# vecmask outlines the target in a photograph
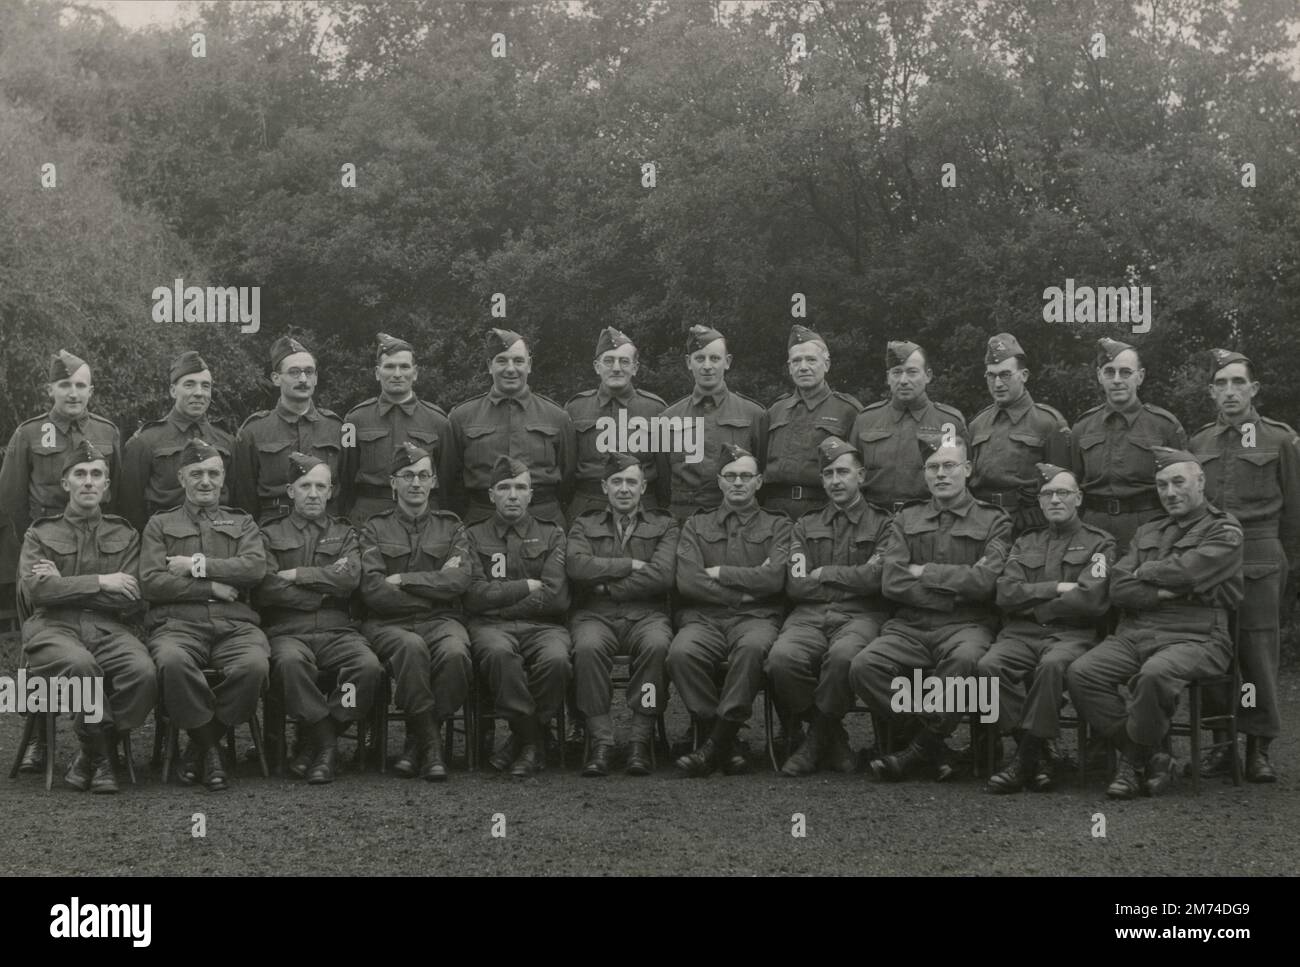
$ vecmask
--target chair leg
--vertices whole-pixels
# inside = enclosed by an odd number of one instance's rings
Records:
[[[1199,796],[1200,790],[1200,773],[1201,695],[1201,690],[1198,683],[1193,682],[1189,689],[1189,706],[1190,724],[1191,768],[1193,791],[1194,795]],[[1234,746],[1233,753],[1235,759],[1236,751]]]
[[[232,769],[237,769],[237,765],[238,761],[237,756],[235,730],[234,725],[226,730],[225,738],[228,756],[232,765]]]
[[[23,728],[13,763],[8,778],[13,779],[18,776],[23,756],[35,728],[36,717],[32,714],[23,716]]]
[[[166,732],[163,718],[157,706],[154,711],[154,726],[153,745],[151,757],[151,768],[156,769],[161,768],[163,757],[163,745]]]
[[[121,739],[123,754],[125,759],[129,781],[133,785],[137,783],[133,761],[133,755],[130,731],[121,734]]]
[[[269,778],[269,771],[265,753],[261,725],[256,710],[249,722],[251,737],[257,755],[260,768],[263,778]],[[234,731],[233,728],[230,733],[230,743],[233,749],[234,743],[233,739]]]
[[[45,769],[45,788],[47,792],[52,789],[54,766],[56,754],[56,735],[57,713],[51,712],[46,712],[46,743],[47,753]]]
[[[1088,728],[1086,719],[1079,715],[1076,726],[1077,766],[1080,785],[1086,785],[1087,777],[1087,756]]]
[[[562,771],[566,768],[566,738],[567,732],[564,707],[562,703],[557,713],[557,725],[560,739],[559,744],[559,764]]]
[[[175,726],[170,719],[163,718],[164,738],[164,749],[162,769],[162,781],[164,785],[168,782],[174,758],[178,753],[179,740]]]
[[[659,737],[662,742],[665,749],[671,751],[671,746],[667,735],[665,713],[661,711],[657,717],[657,726]],[[657,743],[652,740],[651,745],[651,759],[652,767],[657,769],[657,751],[656,747]]]

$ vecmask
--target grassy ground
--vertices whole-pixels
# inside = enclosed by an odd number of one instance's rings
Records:
[[[247,766],[225,794],[161,783],[148,767],[152,722],[133,738],[139,784],[114,797],[96,797],[63,787],[59,779],[74,750],[70,722],[60,722],[57,785],[47,796],[37,775],[0,780],[1,873],[24,874],[760,874],[1145,874],[1175,876],[1206,874],[1294,874],[1300,867],[1300,760],[1293,737],[1300,733],[1300,674],[1290,667],[1283,679],[1284,733],[1274,756],[1283,780],[1272,787],[1208,782],[1197,799],[1186,781],[1165,798],[1122,803],[1105,801],[1100,774],[1083,789],[1071,780],[1056,794],[994,797],[972,778],[941,785],[926,780],[888,786],[863,775],[782,780],[756,756],[753,775],[680,780],[661,755],[658,776],[587,781],[554,766],[536,779],[521,781],[454,769],[450,782],[439,786],[349,770],[328,788],[254,776]],[[0,715],[0,757],[7,773],[22,724],[18,715]],[[14,673],[15,643],[0,639],[0,674]],[[855,746],[869,741],[869,724],[856,715],[849,722]],[[685,731],[684,714],[670,710],[669,734]],[[792,837],[792,815],[803,815],[807,836]],[[196,813],[204,814],[206,837],[191,835]],[[1105,838],[1093,836],[1098,813],[1105,815]],[[491,835],[498,814],[504,817],[505,837]],[[757,753],[762,726],[749,739]]]

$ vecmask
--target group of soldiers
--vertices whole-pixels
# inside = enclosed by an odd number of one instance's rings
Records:
[[[0,468],[0,511],[23,543],[16,567],[26,660],[31,676],[103,675],[111,697],[101,724],[75,719],[81,747],[65,779],[80,790],[114,792],[113,733],[138,728],[156,704],[190,737],[179,777],[217,791],[228,784],[219,737],[254,714],[264,684],[302,728],[290,771],[316,785],[333,781],[339,733],[370,714],[387,671],[408,731],[396,774],[446,780],[440,732],[478,684],[510,730],[489,764],[519,777],[542,769],[548,724],[567,700],[585,724],[584,776],[608,775],[616,748],[610,683],[615,656],[629,656],[627,773],[649,774],[655,723],[674,689],[703,739],[675,765],[690,777],[747,768],[738,735],[766,684],[791,735],[784,775],[855,768],[842,718],[860,700],[881,727],[868,762],[875,776],[895,781],[927,769],[940,781],[955,773],[947,740],[964,716],[955,707],[898,707],[896,680],[920,670],[946,680],[987,677],[1000,683],[999,730],[1016,748],[987,784],[994,793],[1053,787],[1059,714],[1065,695],[1118,753],[1108,795],[1160,794],[1174,778],[1167,733],[1183,686],[1228,669],[1235,646],[1255,699],[1238,710],[1249,780],[1275,781],[1268,745],[1278,734],[1279,607],[1300,543],[1300,442],[1292,429],[1255,411],[1259,385],[1243,353],[1214,349],[1207,372],[1219,417],[1188,439],[1176,416],[1138,397],[1145,375],[1136,347],[1101,338],[1095,371],[1106,400],[1073,423],[1029,394],[1025,352],[1011,333],[989,338],[984,370],[993,402],[972,419],[926,395],[933,374],[922,346],[889,341],[885,366],[890,398],[867,406],[829,386],[830,352],[818,333],[796,324],[786,346],[793,390],[766,408],[727,385],[732,356],[719,330],[692,326],[684,352],[694,389],[672,405],[636,386],[637,347],[613,327],[600,332],[593,365],[599,383],[561,406],[530,389],[528,340],[504,328],[485,334],[490,389],[447,412],[416,394],[419,366],[411,343],[379,333],[374,360],[379,393],[340,417],[315,405],[317,358],[287,336],[273,344],[269,372],[280,399],[231,434],[208,418],[214,374],[196,352],[181,353],[170,367],[171,412],[121,442],[115,425],[90,411],[91,365],[63,350],[50,361],[50,411],[17,427]],[[701,428],[703,457],[676,445],[620,453],[601,434],[620,417],[662,421],[680,441],[688,424]],[[1205,776],[1225,774],[1240,752],[1219,735],[1199,768]],[[39,734],[24,753],[24,768],[44,767]],[[1224,691],[1211,696],[1221,712],[1238,699]]]

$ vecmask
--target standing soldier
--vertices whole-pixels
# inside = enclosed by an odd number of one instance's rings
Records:
[[[262,523],[288,512],[292,505],[288,493],[290,478],[289,455],[295,451],[319,458],[328,465],[333,479],[340,479],[342,458],[342,422],[333,411],[317,408],[313,400],[317,386],[318,373],[315,356],[296,339],[281,336],[271,347],[271,382],[279,388],[280,396],[274,409],[255,412],[244,421],[237,433],[231,491],[236,506]],[[331,503],[331,510],[337,506],[336,500]]]
[[[468,539],[459,518],[450,511],[431,509],[428,497],[437,484],[432,455],[408,442],[395,450],[390,463],[390,484],[396,496],[396,506],[370,517],[362,531],[363,571],[361,590],[370,615],[362,630],[383,662],[389,667],[394,684],[394,700],[409,718],[405,749],[393,768],[402,779],[419,775],[429,781],[444,781],[448,775],[441,753],[440,731],[446,719],[467,703],[472,672],[468,633],[462,621],[461,596],[469,587],[471,568]]]
[[[290,771],[314,785],[333,781],[337,754],[337,734],[353,721],[364,721],[371,711],[381,676],[380,663],[364,638],[358,634],[350,615],[350,596],[360,585],[361,557],[357,532],[344,520],[327,515],[326,508],[333,487],[329,467],[317,458],[294,452],[290,457],[292,512],[267,524],[261,531],[269,568],[254,596],[261,611],[270,648],[270,673],[273,692],[283,698],[284,710],[307,727],[309,739]],[[320,691],[316,677],[322,672],[336,674],[334,687],[328,697]]]
[[[1085,412],[1071,429],[1071,466],[1084,492],[1083,519],[1111,533],[1117,540],[1117,552],[1123,555],[1139,525],[1161,515],[1161,505],[1154,486],[1155,464],[1151,449],[1156,446],[1183,448],[1186,444],[1185,432],[1173,413],[1140,400],[1137,393],[1146,376],[1136,349],[1129,344],[1101,337],[1097,359],[1098,381],[1106,395],[1106,402]]]
[[[119,488],[110,482],[120,478],[120,436],[115,424],[87,410],[94,390],[91,369],[85,361],[63,349],[51,357],[47,392],[52,402],[49,412],[21,423],[11,436],[0,471],[0,522],[9,525],[9,538],[3,542],[4,556],[0,563],[0,585],[15,582],[17,558],[27,528],[32,521],[61,514],[69,498],[61,483],[64,458],[84,440],[91,442],[106,460],[110,485],[102,503],[105,508],[114,506]],[[23,771],[42,771],[45,764],[45,717],[40,715],[21,765]]]
[[[1016,734],[1018,741],[1017,753],[1003,770],[989,778],[988,789],[998,794],[1019,791],[1029,784],[1036,792],[1049,790],[1055,782],[1055,758],[1049,746],[1057,736],[1066,672],[1071,663],[1083,655],[1097,641],[1096,624],[1109,611],[1108,576],[1115,559],[1115,541],[1109,534],[1078,519],[1081,496],[1074,474],[1061,467],[1040,462],[1037,467],[1042,483],[1039,495],[1047,525],[1024,532],[1015,542],[997,584],[997,603],[1007,617],[997,639],[978,664],[978,674],[999,681],[999,731]]]
[[[494,515],[469,527],[472,575],[464,606],[472,616],[469,626],[471,645],[477,670],[486,681],[496,713],[507,719],[512,733],[509,741],[488,760],[491,767],[518,777],[528,777],[544,768],[544,730],[563,702],[570,674],[570,639],[563,622],[571,598],[565,574],[566,541],[564,531],[553,522],[529,514],[532,491],[529,468],[522,461],[502,455],[494,465],[490,478]]]
[[[1206,501],[1204,474],[1192,453],[1157,446],[1154,454],[1157,489],[1166,514],[1139,527],[1129,548],[1112,570],[1110,589],[1112,605],[1123,610],[1117,630],[1072,664],[1067,674],[1071,700],[1101,736],[1112,741],[1121,754],[1106,796],[1118,799],[1134,799],[1144,791],[1153,797],[1165,791],[1174,780],[1171,755],[1160,750],[1167,736],[1178,699],[1189,680],[1225,673],[1231,662],[1232,645],[1227,615],[1242,599],[1242,530],[1235,518]]]
[[[489,496],[497,458],[503,454],[521,462],[529,471],[534,503],[528,516],[555,522],[562,534],[565,523],[562,510],[573,475],[576,447],[573,424],[566,412],[549,398],[532,391],[527,382],[531,369],[531,354],[525,339],[513,331],[493,328],[485,336],[491,389],[454,407],[450,417],[457,480],[448,483],[466,501],[463,517],[467,527],[494,516],[494,503]]]
[[[994,403],[975,415],[970,425],[973,473],[970,488],[976,498],[1003,508],[1012,518],[1013,538],[1026,530],[1047,523],[1038,499],[1037,463],[1069,464],[1069,424],[1058,410],[1034,400],[1025,387],[1031,373],[1025,368],[1025,354],[1014,335],[1001,333],[989,339],[985,357],[985,375]]]
[[[644,469],[636,455],[611,453],[606,457],[604,486],[607,503],[604,509],[589,511],[575,519],[568,536],[566,569],[578,602],[570,623],[578,710],[585,714],[591,741],[591,755],[582,772],[583,776],[607,776],[614,739],[609,681],[615,654],[629,654],[631,665],[626,695],[633,721],[627,772],[632,775],[649,775],[655,723],[667,698],[666,658],[673,634],[666,603],[674,580],[679,527],[669,513],[645,507],[641,500],[647,488]]]
[[[1268,756],[1269,744],[1280,732],[1278,696],[1279,638],[1279,609],[1289,570],[1293,574],[1300,557],[1300,442],[1290,425],[1258,415],[1253,403],[1261,385],[1254,379],[1252,362],[1239,352],[1213,349],[1211,393],[1219,410],[1217,420],[1194,433],[1190,446],[1205,471],[1207,499],[1239,520],[1243,530],[1244,597],[1238,615],[1240,658],[1243,680],[1255,684],[1255,706],[1238,709],[1239,727],[1247,736],[1246,778],[1253,782],[1276,782],[1276,775]],[[1206,777],[1222,774],[1231,767],[1227,746],[1211,751],[1198,767]],[[1224,694],[1207,696],[1208,712],[1222,715],[1230,698]],[[1227,743],[1228,735],[1215,735],[1215,740]]]
[[[887,345],[887,379],[891,399],[868,404],[855,421],[849,441],[862,452],[865,471],[864,495],[869,502],[896,514],[907,501],[924,499],[929,495],[918,444],[918,435],[939,439],[951,431],[965,437],[968,431],[963,415],[954,407],[931,401],[925,391],[933,377],[925,351],[914,342],[890,341]]]
[[[172,360],[169,373],[170,393],[175,405],[163,419],[146,422],[124,445],[117,506],[138,531],[142,531],[152,514],[179,506],[184,499],[178,476],[180,452],[191,439],[207,440],[220,452],[226,465],[232,464],[234,437],[223,428],[209,421],[207,414],[212,400],[213,380],[209,367],[196,351],[185,351]],[[228,503],[228,495],[222,494],[222,501]]]
[[[241,511],[218,505],[225,474],[221,453],[203,440],[192,440],[181,453],[179,475],[185,498],[180,507],[152,516],[141,540],[140,579],[143,595],[148,602],[149,650],[158,668],[162,703],[167,716],[177,727],[188,731],[191,741],[179,774],[183,783],[203,782],[211,792],[228,788],[219,742],[225,730],[252,717],[269,672],[269,647],[257,614],[248,603],[249,592],[260,583],[268,570],[265,549],[254,519]],[[209,666],[221,672],[221,681],[210,689],[202,672]]]
[[[671,472],[671,513],[680,523],[699,509],[711,510],[720,506],[722,498],[717,478],[722,464],[728,462],[726,446],[736,445],[753,454],[762,467],[767,434],[767,413],[761,404],[728,388],[725,377],[734,359],[727,349],[725,337],[717,329],[694,324],[689,330],[686,352],[686,365],[696,382],[691,394],[675,402],[662,413],[664,418],[676,418],[696,429],[685,431],[669,457]],[[685,453],[691,440],[695,443],[695,453]]]
[[[793,527],[787,516],[765,512],[755,500],[762,481],[757,458],[736,444],[727,444],[716,483],[725,500],[715,511],[697,511],[684,525],[678,553],[677,588],[682,598],[677,633],[671,644],[668,659],[669,675],[706,738],[697,750],[676,760],[677,767],[692,777],[705,777],[720,767],[729,775],[744,771],[746,759],[733,749],[736,735],[751,716],[754,699],[762,687],[764,662],[779,632],[784,605],[782,595]],[[730,662],[720,693],[714,680],[719,664]]]
[[[26,532],[19,567],[23,592],[36,611],[23,625],[22,636],[31,676],[46,679],[68,676],[105,680],[109,701],[98,724],[87,722],[83,711],[74,717],[81,747],[64,780],[78,790],[105,794],[119,791],[111,755],[115,730],[128,731],[142,726],[157,699],[157,673],[149,654],[126,619],[142,610],[138,573],[140,539],[124,518],[101,513],[101,504],[111,482],[105,456],[85,438],[64,454],[62,486],[70,498],[61,516],[38,519]]]
[[[912,730],[910,744],[901,752],[876,758],[869,764],[876,777],[899,781],[917,765],[927,762],[935,766],[939,782],[955,774],[945,740],[959,725],[963,714],[951,708],[921,714],[921,696],[915,695],[911,710],[894,711],[894,679],[925,668],[942,680],[973,677],[978,663],[992,642],[998,616],[993,605],[996,583],[1007,554],[1011,523],[1004,511],[974,499],[966,485],[971,470],[962,438],[950,437],[936,445],[924,437],[918,443],[928,453],[923,464],[932,499],[910,503],[893,517],[883,556],[882,590],[885,597],[903,605],[877,638],[853,660],[849,673],[854,689],[875,715],[906,723]]]
[[[564,407],[573,422],[577,438],[577,457],[573,499],[568,508],[568,519],[570,523],[589,510],[603,510],[608,504],[605,494],[605,469],[607,453],[598,449],[597,442],[601,435],[600,419],[607,418],[617,426],[620,414],[626,412],[626,419],[643,418],[647,421],[663,412],[667,404],[659,397],[632,384],[639,367],[637,348],[628,337],[615,328],[607,327],[599,335],[593,367],[601,382],[596,389],[580,392],[568,401]],[[647,507],[666,507],[668,503],[669,472],[666,453],[643,452],[638,454],[647,488],[641,503]]]
[[[434,510],[451,508],[443,492],[454,477],[450,425],[445,412],[436,404],[419,398],[413,389],[419,373],[411,343],[381,332],[377,336],[375,376],[380,386],[380,395],[366,400],[347,412],[344,423],[355,432],[355,446],[344,447],[342,507],[349,520],[359,528],[374,514],[393,508],[394,498],[389,482],[391,459],[396,449],[409,442],[430,454],[439,480],[439,489],[429,495],[429,505]]]
[[[793,521],[826,505],[826,494],[818,470],[818,446],[830,438],[848,439],[862,406],[854,397],[831,389],[825,380],[831,363],[828,348],[820,335],[801,325],[794,325],[788,339],[788,369],[796,391],[781,396],[769,409],[764,477],[763,504],[769,511],[786,513]]]
[[[785,713],[802,716],[812,713],[812,727],[803,745],[787,759],[781,770],[787,776],[809,775],[822,764],[840,772],[853,772],[854,761],[841,720],[854,702],[848,675],[852,659],[879,635],[889,608],[881,596],[882,542],[890,530],[888,517],[861,497],[862,465],[858,450],[834,435],[820,442],[818,455],[824,489],[829,501],[821,510],[804,514],[794,526],[785,594],[796,603],[769,655],[766,667],[778,707]]]

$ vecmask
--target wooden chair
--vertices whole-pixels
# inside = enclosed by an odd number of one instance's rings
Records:
[[[474,713],[477,703],[477,687],[475,677],[471,675],[469,692],[464,706],[456,713],[447,718],[443,757],[447,764],[451,763],[457,723],[460,723],[460,732],[464,738],[466,753],[466,768],[472,771],[477,767],[477,724]],[[400,720],[409,728],[410,716],[392,705],[392,681],[386,666],[382,671],[375,712],[376,731],[378,736],[378,747],[379,771],[385,774],[387,765],[388,733],[390,720]]]
[[[155,735],[153,761],[156,765],[161,757],[162,777],[163,784],[169,781],[173,759],[179,754],[179,730],[165,714],[164,697],[161,693],[155,711]],[[268,778],[269,774],[259,716],[255,707],[252,717],[247,722],[263,778]],[[232,775],[238,762],[236,753],[235,740],[236,725],[231,725],[226,731],[227,752],[232,765]],[[213,668],[204,668],[203,673],[209,688],[214,688],[223,678],[222,670]],[[267,693],[265,686],[261,698],[264,705]]]

